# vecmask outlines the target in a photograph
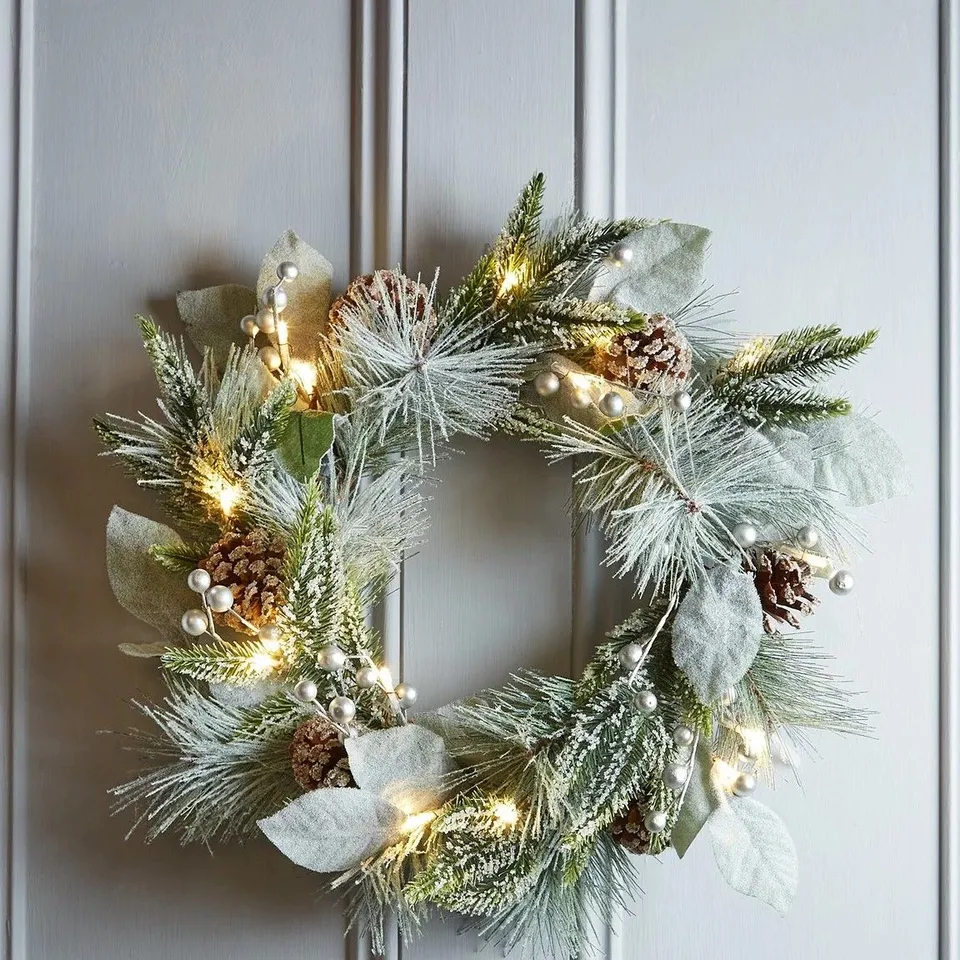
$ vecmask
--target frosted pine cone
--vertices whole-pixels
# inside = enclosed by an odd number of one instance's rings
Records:
[[[294,733],[290,748],[290,754],[294,777],[305,791],[328,787],[351,787],[356,786],[349,768],[348,756],[336,730],[323,717],[314,717],[299,725]]]
[[[615,817],[609,828],[613,839],[626,849],[629,853],[638,855],[650,853],[653,835],[645,828],[644,819],[647,812],[647,802],[645,797],[641,796],[631,801],[626,808],[620,811]]]
[[[397,271],[380,270],[373,274],[362,275],[353,279],[342,296],[333,301],[329,313],[329,321],[332,328],[342,325],[344,314],[347,310],[360,311],[367,307],[381,304],[399,315],[407,312],[421,333],[424,342],[429,342],[436,328],[436,316],[431,302],[429,289],[422,283],[413,280]]]
[[[621,383],[629,388],[662,394],[672,394],[685,386],[690,377],[692,366],[692,350],[686,338],[669,317],[661,314],[649,316],[646,328],[641,331],[620,333],[597,348],[590,362],[592,372],[614,382]]]
[[[213,584],[230,587],[234,597],[234,610],[255,626],[271,620],[281,600],[282,582],[281,577],[285,554],[283,539],[256,528],[246,533],[228,531],[210,548],[208,556],[198,565],[210,573]],[[238,626],[236,618],[230,618],[230,626]]]
[[[774,633],[777,623],[786,622],[798,629],[801,625],[798,616],[812,613],[814,606],[820,601],[807,590],[812,579],[810,567],[803,561],[773,550],[759,550],[752,553],[754,579],[764,613],[764,629],[769,633]]]

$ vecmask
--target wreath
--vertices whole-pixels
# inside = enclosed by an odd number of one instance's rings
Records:
[[[140,317],[143,340],[159,384],[159,417],[105,417],[95,423],[106,450],[160,498],[176,529],[115,507],[107,527],[108,578],[122,606],[160,631],[160,641],[119,647],[131,656],[157,658],[168,691],[162,701],[134,703],[151,728],[128,733],[147,766],[113,795],[150,839],[168,831],[204,844],[262,833],[286,856],[346,892],[352,921],[381,945],[387,911],[410,936],[432,909],[457,912],[507,947],[532,940],[546,956],[578,955],[589,918],[631,902],[637,890],[630,854],[684,853],[706,826],[720,871],[732,886],[784,912],[797,886],[796,850],[781,819],[753,797],[757,784],[783,775],[811,728],[858,735],[869,720],[800,625],[818,604],[818,578],[840,597],[852,592],[849,552],[862,538],[851,511],[905,491],[905,467],[896,446],[875,422],[817,384],[871,347],[877,331],[850,336],[827,324],[749,340],[730,332],[701,275],[710,233],[702,227],[665,221],[589,219],[573,212],[542,229],[543,179],[527,184],[499,236],[449,294],[393,269],[356,278],[333,300],[331,265],[290,231],[263,260],[255,290],[232,284],[177,295],[186,334],[204,358],[195,370],[185,343]],[[426,529],[425,496],[431,470],[457,436],[487,437],[497,430],[540,445],[551,461],[574,460],[574,516],[597,525],[607,540],[605,562],[634,582],[639,609],[603,639],[581,677],[519,672],[503,687],[418,715],[416,687],[393,679],[367,612]]]

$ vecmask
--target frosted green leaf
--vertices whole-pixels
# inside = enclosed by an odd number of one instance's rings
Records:
[[[293,411],[289,416],[285,431],[277,449],[277,455],[284,469],[297,479],[304,482],[315,476],[325,455],[329,451],[334,439],[334,422],[332,414],[312,411]]]
[[[165,547],[187,549],[174,531],[165,525],[127,511],[115,505],[110,515],[107,527],[107,573],[113,592],[122,606],[136,617],[161,631],[164,635],[182,637],[180,621],[185,610],[197,606],[197,596],[188,589],[183,573],[164,568],[151,555],[150,550],[155,544]]]
[[[443,797],[443,779],[453,766],[442,739],[436,734],[415,724],[370,732],[360,737],[347,740],[345,744],[353,778],[362,789],[385,798],[408,813],[420,812],[437,806]]]
[[[281,688],[277,683],[270,681],[261,681],[242,686],[228,683],[209,683],[210,695],[220,703],[226,706],[241,709],[257,706],[265,699]]]
[[[891,437],[873,419],[854,415],[814,422],[803,426],[803,430],[810,438],[814,453],[816,486],[826,494],[832,494],[853,507],[863,507],[911,492],[909,474],[903,455]]]
[[[242,347],[249,339],[240,331],[240,319],[257,312],[256,294],[250,288],[235,284],[228,284],[194,291],[183,291],[177,294],[176,300],[179,313],[189,338],[201,353],[210,348],[217,370],[224,370],[231,345]]]
[[[149,658],[160,657],[163,653],[169,649],[171,644],[166,642],[156,642],[152,643],[122,643],[118,645],[118,650],[128,656],[139,658]]]
[[[313,360],[316,356],[319,335],[325,330],[331,301],[332,281],[332,266],[328,260],[298,237],[293,231],[287,230],[277,241],[262,262],[256,288],[256,296],[259,303],[266,288],[278,284],[276,271],[278,264],[287,260],[298,267],[298,277],[283,284],[289,300],[281,318],[287,323],[290,349],[294,358]]]
[[[736,683],[743,677],[759,650],[763,623],[762,608],[752,575],[727,566],[718,566],[707,572],[700,582],[691,587],[681,603],[674,621],[672,645],[674,660],[688,678],[700,700],[709,703],[719,698],[726,688]]]
[[[292,801],[274,815],[258,821],[258,825],[267,838],[286,856],[298,865],[317,872],[334,872],[349,869],[396,841],[404,813],[372,793],[353,788],[326,788],[314,790]]]
[[[783,822],[772,810],[749,798],[735,798],[723,803],[709,818],[708,825],[715,857],[721,873],[730,886],[742,893],[762,900],[782,914],[786,913],[798,887],[798,863],[795,845]]]
[[[695,758],[683,802],[676,821],[671,831],[671,841],[678,854],[682,858],[712,814],[721,805],[722,797],[712,775],[713,761],[708,746],[701,740],[698,744]]]
[[[759,468],[764,478],[783,486],[807,489],[812,489],[814,485],[814,461],[810,438],[802,431],[785,427],[769,427],[757,434],[773,448],[773,456]]]
[[[705,228],[689,224],[667,222],[649,226],[627,237],[624,243],[634,252],[631,261],[622,267],[612,268],[601,278],[590,297],[608,296],[617,303],[647,314],[660,313],[674,315],[700,292],[703,281],[703,267],[710,231]]]

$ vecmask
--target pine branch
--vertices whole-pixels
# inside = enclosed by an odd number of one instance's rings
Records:
[[[134,808],[138,813],[129,833],[144,825],[148,841],[169,830],[178,830],[183,843],[198,841],[208,843],[256,834],[256,820],[275,812],[299,792],[289,763],[289,743],[297,718],[263,727],[255,738],[240,734],[251,723],[252,712],[223,705],[187,681],[171,678],[167,697],[162,704],[134,703],[135,707],[159,729],[153,735],[135,730],[129,732],[130,747],[150,762],[152,768],[112,791],[116,799],[115,812]]]
[[[849,415],[853,409],[850,401],[842,397],[831,397],[812,390],[800,390],[782,387],[761,381],[741,384],[726,384],[715,390],[715,395],[732,411],[738,414],[751,426],[793,426],[824,419]]]
[[[162,666],[173,673],[201,681],[241,685],[259,681],[273,664],[266,655],[260,642],[256,640],[241,640],[233,642],[218,640],[210,643],[168,648],[161,657]]]
[[[526,252],[539,238],[545,188],[545,176],[541,173],[537,173],[526,184],[509,216],[503,229],[495,244],[496,257],[502,260],[508,260]]]
[[[166,569],[181,572],[187,572],[197,567],[199,562],[206,556],[206,550],[198,545],[187,545],[169,546],[155,543],[150,549],[150,555],[158,563]]]

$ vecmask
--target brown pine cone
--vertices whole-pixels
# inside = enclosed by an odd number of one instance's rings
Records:
[[[617,334],[597,348],[590,362],[592,372],[608,380],[623,384],[629,388],[662,394],[671,394],[681,389],[689,379],[692,368],[692,352],[689,342],[671,319],[660,313],[648,318],[647,327],[642,331]]]
[[[754,579],[764,613],[764,628],[767,633],[773,633],[778,623],[786,622],[796,628],[801,626],[798,614],[809,615],[819,600],[807,590],[812,580],[810,566],[801,560],[767,548],[752,552]]]
[[[329,320],[332,330],[342,324],[345,310],[360,310],[369,306],[375,307],[384,300],[385,293],[391,310],[400,315],[406,307],[426,343],[430,340],[436,328],[436,316],[429,299],[429,290],[424,284],[413,280],[397,271],[380,270],[373,274],[358,276],[352,280],[343,294],[332,303],[329,313]]]
[[[613,839],[626,849],[629,853],[638,855],[650,853],[653,835],[647,830],[644,824],[644,818],[647,812],[647,802],[645,797],[641,796],[631,801],[628,806],[617,814],[611,824],[610,831]]]
[[[355,785],[349,766],[348,756],[336,730],[323,717],[314,717],[299,725],[295,731],[290,747],[290,755],[294,776],[302,788],[307,791],[323,787],[351,787]]]
[[[234,610],[255,626],[271,620],[281,601],[282,584],[281,577],[285,554],[284,541],[262,529],[256,528],[246,533],[228,531],[210,549],[207,557],[198,564],[210,573],[213,584],[228,586],[234,594]],[[229,626],[239,627],[235,618],[229,618]]]

